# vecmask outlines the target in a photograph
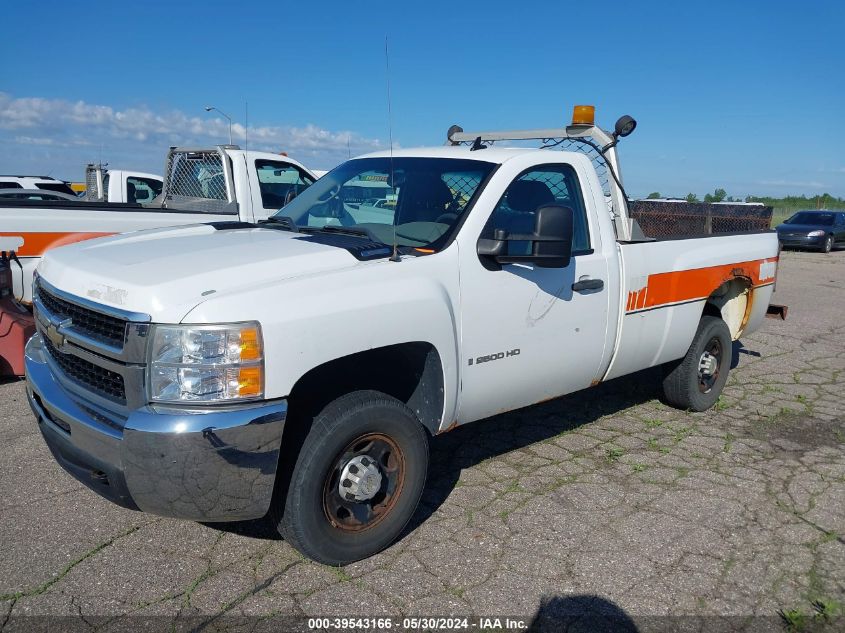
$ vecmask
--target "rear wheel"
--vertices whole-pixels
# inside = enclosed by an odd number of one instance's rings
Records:
[[[716,403],[727,380],[731,361],[732,340],[728,327],[721,318],[705,315],[701,320],[691,345],[685,357],[678,361],[666,365],[663,386],[666,401],[673,406],[684,409],[696,411],[705,411]]]
[[[298,456],[284,505],[273,504],[271,515],[281,535],[301,553],[323,564],[342,565],[373,555],[390,545],[399,535],[415,511],[424,487],[428,462],[428,440],[426,432],[413,413],[401,402],[383,393],[372,391],[359,391],[340,397],[329,404],[317,415]]]

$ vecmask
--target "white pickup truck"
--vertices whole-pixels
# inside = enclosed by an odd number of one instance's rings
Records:
[[[28,396],[43,436],[61,465],[92,489],[124,507],[200,521],[247,520],[269,515],[287,541],[310,558],[336,565],[367,557],[392,543],[417,507],[426,480],[429,436],[480,419],[566,394],[649,367],[663,366],[665,399],[675,406],[701,411],[713,405],[728,378],[733,340],[761,326],[777,276],[778,244],[774,232],[657,241],[632,239],[614,146],[635,124],[623,116],[612,135],[584,120],[562,129],[499,133],[449,132],[452,146],[380,152],[349,160],[324,176],[264,224],[219,223],[143,232],[72,245],[46,253],[36,278],[35,313],[38,331],[26,349]],[[584,152],[490,147],[506,139],[537,139],[583,145],[612,177],[606,184]],[[370,204],[390,196],[395,205]]]
[[[207,222],[235,220],[257,222],[266,219],[317,179],[312,172],[293,159],[272,153],[242,150],[236,146],[219,146],[212,149],[170,148],[165,163],[165,178],[161,194],[149,204],[78,201],[49,201],[0,199],[0,237],[22,237],[25,242],[17,254],[23,266],[23,275],[14,275],[14,294],[25,303],[30,303],[33,273],[44,253],[50,249],[88,239],[143,229]],[[121,179],[121,187],[130,185],[129,180]],[[108,184],[115,181],[113,174]]]
[[[163,185],[163,178],[158,175],[135,171],[107,169],[106,165],[89,163],[86,167],[85,174],[85,200],[96,202],[109,202],[151,204],[155,198],[161,194]]]
[[[0,175],[0,190],[7,191],[23,190],[28,191],[40,190],[53,192],[71,196],[75,196],[74,191],[68,183],[49,176]]]

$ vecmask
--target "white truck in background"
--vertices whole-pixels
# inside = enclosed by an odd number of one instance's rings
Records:
[[[566,394],[650,367],[662,366],[665,400],[677,407],[701,411],[713,406],[729,377],[732,341],[759,328],[767,312],[778,265],[778,240],[773,232],[640,239],[629,216],[615,146],[636,124],[629,116],[619,120],[612,134],[601,130],[582,111],[567,128],[473,134],[450,128],[448,147],[397,149],[354,158],[330,171],[264,224],[220,223],[142,232],[72,245],[46,253],[35,282],[36,333],[26,350],[27,395],[43,437],[61,466],[96,492],[125,507],[198,521],[234,521],[270,516],[285,539],[305,555],[332,566],[358,560],[389,546],[401,533],[417,507],[426,480],[429,435]],[[576,151],[491,146],[509,140],[534,140]]]
[[[248,151],[229,145],[212,148],[170,148],[165,164],[165,175],[161,192],[149,205],[127,202],[5,200],[0,196],[0,237],[23,237],[24,243],[17,253],[24,268],[23,274],[14,276],[14,294],[24,303],[30,303],[33,274],[43,254],[50,249],[88,239],[143,229],[178,225],[236,220],[251,223],[265,220],[315,181],[316,175],[296,160],[268,152]],[[115,178],[113,173],[108,182],[110,187]]]
[[[108,169],[106,164],[98,164],[90,163],[86,166],[85,175],[85,192],[84,199],[93,202],[129,203],[151,204],[157,196],[161,194],[163,183],[163,176],[135,171]]]

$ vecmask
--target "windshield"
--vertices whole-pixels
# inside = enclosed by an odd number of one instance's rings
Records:
[[[786,224],[811,225],[832,226],[834,219],[834,213],[826,213],[803,211],[797,213],[784,222]]]
[[[392,244],[395,237],[398,246],[438,249],[447,240],[452,228],[459,222],[485,179],[494,169],[495,164],[481,161],[440,158],[385,158],[353,159],[329,172],[282,209],[274,217],[288,217],[299,227],[319,228],[329,226],[363,229],[380,242]]]
[[[71,189],[66,183],[36,183],[36,187],[40,189],[58,192],[63,193],[70,195],[75,195],[72,189]]]

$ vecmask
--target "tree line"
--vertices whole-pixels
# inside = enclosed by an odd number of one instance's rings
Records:
[[[702,201],[695,193],[690,192],[683,199],[690,203],[701,202],[709,203],[720,202],[748,202],[759,203],[776,208],[795,209],[803,208],[814,209],[845,208],[845,198],[835,197],[828,193],[815,196],[786,196],[781,198],[768,196],[755,196],[749,195],[744,198],[729,196],[724,188],[717,188],[711,193],[704,194]],[[665,198],[660,192],[652,192],[648,194],[647,199],[654,199]]]

